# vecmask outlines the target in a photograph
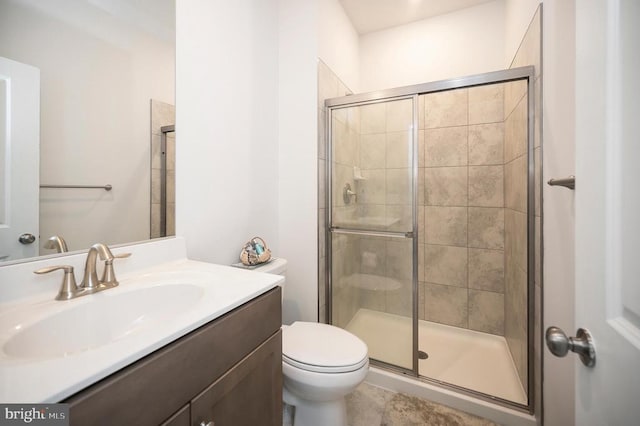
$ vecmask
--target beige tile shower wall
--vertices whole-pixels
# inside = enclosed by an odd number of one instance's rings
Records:
[[[504,165],[504,85],[491,85],[429,94],[420,96],[419,146],[419,174],[420,178],[419,221],[421,228],[419,234],[419,318],[445,324],[500,335],[504,334]]]
[[[333,220],[338,224],[355,220],[357,216],[357,198],[353,196],[344,199],[343,190],[347,184],[353,193],[357,191],[356,181],[354,173],[354,166],[358,166],[360,154],[360,123],[359,110],[355,108],[334,109],[332,117],[333,162],[332,166],[333,176],[332,180],[335,187],[332,193]]]
[[[348,183],[352,191],[356,192],[356,183],[353,168],[359,164],[360,148],[360,118],[357,108],[335,109],[332,118],[333,162],[332,166],[333,174],[333,183],[336,187],[332,194],[333,219],[335,224],[342,224],[355,220],[357,215],[357,199],[352,196],[346,199],[343,196],[343,187]],[[333,286],[332,323],[344,328],[351,320],[359,308],[359,290],[347,281],[359,270],[360,254],[360,240],[359,236],[335,234],[333,238],[332,253],[332,274]]]
[[[413,250],[411,240],[405,239],[363,236],[359,238],[359,250],[357,254],[362,259],[356,263],[360,266],[357,275],[361,285],[353,292],[359,308],[368,309],[407,317],[411,317],[413,312],[412,297],[412,266]]]
[[[175,106],[161,101],[151,100],[151,216],[151,222],[150,237],[155,238],[160,237],[160,203],[161,197],[160,193],[161,185],[161,127],[175,124]],[[167,152],[166,150],[167,170],[166,183],[167,187],[166,234],[168,236],[175,235],[175,133],[167,133]]]
[[[525,82],[510,83],[509,97],[504,101],[510,108],[506,111],[505,128],[505,198],[506,202],[505,217],[505,320],[505,336],[522,383],[526,389],[527,375],[526,371],[527,359],[527,234],[527,123],[527,86]]]
[[[341,96],[352,93],[341,81],[335,73],[322,61],[318,59],[318,190],[318,251],[319,255],[318,268],[318,321],[327,323],[326,276],[326,238],[325,229],[326,221],[325,217],[326,201],[325,175],[326,171],[326,142],[325,137],[326,109],[324,105],[325,99]],[[353,118],[339,116],[334,124],[342,131],[348,133],[348,123],[351,123],[351,129],[355,124]],[[348,161],[340,167],[333,167],[345,176],[347,176],[346,170]],[[353,245],[344,244],[344,252],[337,257],[342,257],[346,254],[346,250],[354,250]],[[350,154],[341,149],[339,156],[343,159]],[[350,149],[358,150],[357,146],[350,145]],[[346,310],[342,315],[345,316]],[[343,212],[338,214],[347,214]]]
[[[353,260],[358,258],[357,254],[359,250],[360,242],[360,238],[351,235],[341,234],[333,234],[332,239],[332,268],[333,288],[332,323],[340,327],[345,328],[357,311],[360,305],[359,300],[359,290],[348,281],[348,278],[358,271],[359,265]]]
[[[364,179],[355,181],[358,194],[358,220],[369,229],[379,229],[398,232],[411,230],[413,226],[412,215],[412,182],[413,136],[411,130],[413,115],[413,101],[409,99],[367,105],[359,107],[361,120],[360,135],[361,146],[359,166]],[[361,239],[360,266],[361,277],[380,276],[387,285],[382,285],[374,291],[362,289],[359,293],[360,307],[403,316],[412,316],[412,299],[413,249],[411,241],[403,239],[374,237]]]
[[[358,195],[358,205],[357,218],[369,228],[393,231],[408,230],[412,228],[412,201],[411,197],[412,185],[411,162],[413,157],[412,144],[413,135],[410,131],[413,113],[413,104],[411,100],[400,100],[357,107],[361,119],[360,136],[360,156],[358,164],[364,178],[355,182]]]
[[[506,240],[505,263],[506,271],[505,294],[505,336],[523,386],[527,390],[529,379],[527,373],[528,355],[532,352],[528,350],[527,315],[527,212],[527,159],[526,155],[527,145],[526,125],[527,115],[527,89],[525,83],[509,83],[505,90],[505,197],[507,203],[505,216]],[[533,354],[534,376],[534,410],[536,417],[540,419],[541,409],[541,370],[542,332],[541,315],[542,275],[540,258],[542,254],[541,237],[541,205],[542,201],[541,184],[541,156],[542,142],[540,137],[542,128],[541,117],[541,92],[542,84],[541,51],[542,5],[540,5],[532,19],[510,68],[533,65],[535,93],[529,95],[535,96],[534,125],[534,216],[535,220],[534,229],[534,319]]]

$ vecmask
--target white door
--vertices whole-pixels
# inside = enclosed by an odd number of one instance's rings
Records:
[[[570,352],[575,370],[575,425],[640,425],[640,166],[640,81],[640,3],[636,0],[580,0],[575,2],[576,29],[575,132],[576,177],[575,206],[575,326],[589,329],[595,341],[596,363],[593,368],[586,367]],[[551,289],[556,283],[546,281],[545,288]],[[575,335],[575,330],[564,330],[568,335]],[[547,424],[554,425],[553,418],[547,418]],[[554,379],[545,373],[545,381]]]
[[[575,3],[580,0],[545,1],[543,9],[543,145],[543,183],[552,178],[561,178],[576,174],[575,167],[575,58],[576,54],[575,37]],[[560,187],[553,187],[543,184],[543,264],[544,268],[543,291],[543,327],[558,326],[571,335],[576,331],[574,308],[575,291],[574,287],[575,279],[575,191]],[[543,368],[543,418],[545,426],[571,426],[575,424],[574,401],[574,369],[579,362],[573,354],[560,359],[553,356],[542,344]],[[578,191],[582,188],[582,178],[578,175]]]
[[[39,159],[40,73],[37,68],[4,58],[0,57],[0,261],[19,259],[38,255],[39,215]]]

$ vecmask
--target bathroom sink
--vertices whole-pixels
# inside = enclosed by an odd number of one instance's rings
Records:
[[[128,272],[118,272],[120,286],[67,301],[54,300],[60,282],[50,277],[45,290],[40,290],[47,278],[41,277],[28,281],[33,291],[25,297],[9,299],[7,288],[0,288],[0,375],[2,382],[0,389],[0,402],[55,402],[60,401],[205,325],[269,290],[283,281],[282,277],[181,258],[169,261],[160,262]],[[19,267],[21,273],[30,275],[35,266]]]
[[[202,298],[204,291],[202,287],[189,284],[164,284],[120,292],[107,291],[90,296],[83,301],[48,315],[29,325],[15,327],[20,330],[7,340],[2,347],[5,356],[16,358],[52,358],[63,357],[94,349],[127,337],[150,327],[158,326],[182,314]]]

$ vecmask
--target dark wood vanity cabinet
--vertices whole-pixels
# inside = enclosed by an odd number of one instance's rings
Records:
[[[63,401],[70,404],[70,425],[144,425],[197,426],[204,425],[227,426],[282,425],[282,373],[281,316],[281,291],[278,287],[258,297]]]
[[[282,425],[282,387],[275,393],[274,384],[281,383],[282,364],[281,349],[281,335],[272,337],[212,385],[191,401],[191,424],[200,425],[212,422],[216,425],[275,425],[279,421],[278,426]],[[278,369],[274,364],[280,364]]]

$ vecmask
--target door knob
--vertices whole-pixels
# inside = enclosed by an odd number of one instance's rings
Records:
[[[595,348],[592,337],[588,330],[582,328],[578,328],[576,337],[567,337],[563,330],[557,327],[553,326],[546,330],[545,338],[547,346],[552,354],[558,357],[564,357],[570,351],[578,354],[583,364],[588,367],[594,367],[596,360]]]
[[[25,244],[25,245],[34,243],[36,239],[36,238],[33,234],[27,233],[23,233],[25,234],[20,235],[19,239],[18,239],[21,244]]]

